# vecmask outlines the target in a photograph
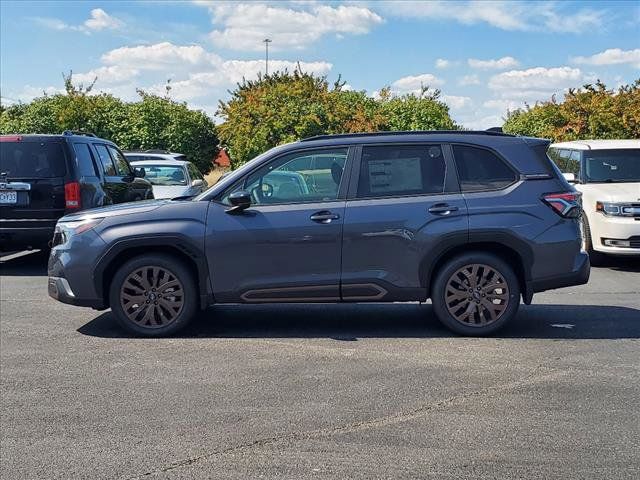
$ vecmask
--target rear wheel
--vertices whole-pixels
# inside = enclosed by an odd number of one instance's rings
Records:
[[[479,252],[457,256],[444,265],[436,275],[432,290],[432,303],[438,319],[447,327],[460,334],[472,336],[481,336],[493,333],[502,327],[516,315],[519,305],[521,291],[518,279],[513,270],[508,264],[495,255]]]
[[[191,273],[183,263],[165,255],[143,255],[128,261],[116,272],[110,286],[110,305],[117,320],[124,328],[137,335],[158,337],[173,334],[185,327],[193,317],[197,309],[197,297],[196,286]]]

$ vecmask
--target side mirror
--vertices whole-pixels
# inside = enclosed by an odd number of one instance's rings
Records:
[[[226,212],[231,214],[235,213],[239,213],[251,206],[251,194],[247,191],[243,190],[239,190],[234,192],[229,195],[229,202],[231,203],[232,207],[226,210]]]
[[[571,173],[563,173],[564,178],[570,183],[577,183],[577,180],[575,174]]]
[[[142,167],[136,167],[138,168],[134,168],[134,176],[139,178],[143,178],[146,176],[146,172],[144,168]]]
[[[192,181],[191,184],[192,187],[203,187],[204,185],[204,181],[201,179],[196,179]]]

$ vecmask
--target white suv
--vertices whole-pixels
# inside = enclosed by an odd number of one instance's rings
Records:
[[[593,264],[602,259],[602,254],[629,255],[640,255],[640,140],[582,140],[551,144],[549,154],[569,182],[574,183],[577,190],[582,192],[583,214],[583,235],[584,247],[590,254]]]

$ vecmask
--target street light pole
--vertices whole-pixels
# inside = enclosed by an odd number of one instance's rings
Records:
[[[267,38],[262,41],[265,43],[266,54],[265,59],[265,75],[268,75],[268,67],[269,55],[268,57],[269,49],[269,43],[273,42],[271,41],[273,40]]]

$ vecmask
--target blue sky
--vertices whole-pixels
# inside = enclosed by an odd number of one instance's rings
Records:
[[[172,97],[214,115],[219,100],[243,77],[253,78],[264,69],[264,37],[272,38],[270,70],[294,67],[299,61],[303,69],[326,75],[333,81],[340,73],[350,89],[365,90],[371,95],[387,85],[397,94],[416,91],[423,85],[441,90],[455,120],[469,128],[485,128],[501,124],[506,110],[548,98],[599,78],[612,87],[640,79],[640,1],[577,2],[499,1],[417,2],[391,1],[335,2],[309,1],[263,2],[155,1],[15,2],[3,0],[0,4],[0,91],[3,105],[28,100],[45,92],[53,93],[62,89],[62,72],[73,70],[76,83],[88,83],[97,75],[96,91],[110,92],[126,100],[136,99],[136,87],[163,94],[166,79],[172,79]]]

